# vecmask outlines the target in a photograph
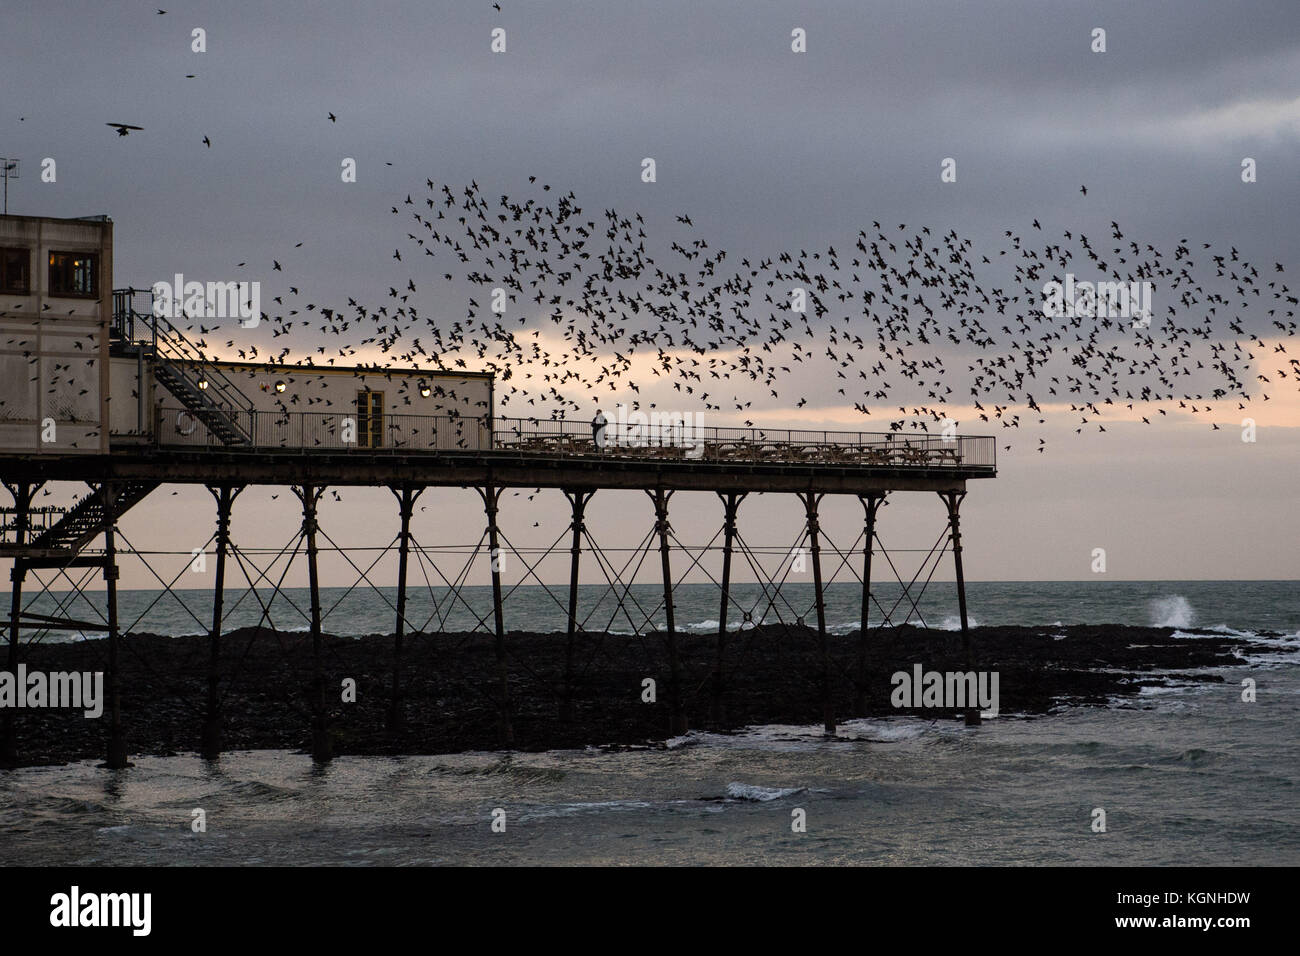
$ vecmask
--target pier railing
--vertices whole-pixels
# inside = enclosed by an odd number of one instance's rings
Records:
[[[114,289],[111,334],[114,341],[141,349],[159,364],[160,379],[169,390],[181,387],[200,397],[203,404],[227,413],[233,410],[251,413],[254,409],[252,400],[225,373],[220,366],[209,359],[198,344],[192,342],[176,324],[154,312],[154,296],[152,290]]]
[[[255,448],[306,451],[353,451],[366,454],[415,452],[488,450],[492,448],[491,433],[486,421],[478,418],[419,415],[384,415],[379,428],[355,414],[239,410],[228,414],[244,433],[252,436],[248,446]],[[159,406],[155,431],[159,446],[225,446],[220,436],[212,431],[201,418],[182,407]]]
[[[921,435],[907,433],[705,427],[679,421],[656,425],[609,421],[598,439],[592,422],[501,417],[493,419],[436,415],[385,414],[380,422],[359,423],[357,414],[237,410],[230,412],[254,448],[375,454],[450,451],[501,451],[541,457],[591,457],[664,459],[702,462],[841,464],[887,467],[950,468],[993,470],[996,465],[996,442],[993,437]],[[159,446],[224,446],[228,445],[188,408],[158,407],[155,434]]]

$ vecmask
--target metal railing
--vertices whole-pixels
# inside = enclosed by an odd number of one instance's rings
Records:
[[[168,318],[154,314],[154,296],[152,290],[126,289],[113,290],[114,304],[111,332],[115,339],[139,347],[147,348],[150,354],[167,364],[169,371],[218,409],[228,412],[254,412],[254,402],[177,327]],[[137,308],[137,303],[145,304],[147,308]]]
[[[227,412],[227,417],[246,434],[251,436],[250,447],[264,449],[347,451],[361,453],[491,450],[491,431],[484,419],[446,416],[412,415],[382,415],[377,432],[358,414],[253,410]],[[182,407],[158,406],[154,433],[160,446],[228,446],[196,414]]]
[[[495,448],[542,454],[589,455],[712,461],[839,463],[884,466],[956,466],[993,469],[996,465],[996,439],[985,436],[955,436],[951,438],[890,432],[865,432],[698,426],[678,418],[659,425],[608,421],[598,445],[593,423],[542,419],[496,418],[494,424]]]
[[[28,541],[53,527],[67,512],[67,508],[47,506],[29,508],[27,515],[25,530],[25,539]],[[13,545],[17,542],[19,527],[16,508],[11,507],[0,508],[0,545]]]
[[[609,422],[598,445],[592,423],[567,420],[510,418],[493,419],[435,415],[385,414],[374,421],[377,431],[358,414],[238,410],[228,415],[251,439],[251,448],[367,453],[371,454],[449,451],[494,451],[541,457],[571,457],[726,462],[827,464],[915,468],[953,468],[991,470],[996,468],[996,441],[989,436],[936,436],[895,433],[712,427],[692,427],[681,423],[658,429]],[[158,407],[155,436],[160,446],[227,446],[197,415],[183,407]]]

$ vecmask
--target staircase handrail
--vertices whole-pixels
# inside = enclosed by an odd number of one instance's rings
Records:
[[[219,407],[224,402],[235,411],[253,411],[255,404],[223,371],[206,358],[205,354],[173,323],[167,317],[155,315],[152,309],[147,313],[136,310],[133,304],[135,295],[148,293],[152,297],[152,290],[138,290],[131,287],[114,291],[116,306],[120,295],[124,299],[126,312],[121,316],[114,315],[115,324],[124,329],[122,319],[129,318],[132,328],[127,337],[134,342],[134,327],[137,319],[143,319],[151,334],[151,346],[155,357],[168,362],[170,368],[195,390],[201,393],[208,392],[207,398]],[[196,365],[200,374],[196,379],[192,374]],[[201,381],[208,383],[206,388],[200,386]]]

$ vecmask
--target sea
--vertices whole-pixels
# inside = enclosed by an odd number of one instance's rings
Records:
[[[1298,865],[1300,854],[1300,581],[1150,582],[1087,581],[1042,583],[971,582],[967,591],[976,647],[979,626],[1119,624],[1167,626],[1191,642],[1206,632],[1253,637],[1259,648],[1223,670],[1224,684],[1190,683],[1168,674],[1162,684],[1103,707],[1062,706],[1042,717],[988,719],[979,727],[913,718],[848,721],[830,738],[817,726],[758,725],[732,735],[693,732],[657,745],[527,753],[479,752],[445,756],[341,757],[322,767],[297,751],[236,751],[211,764],[189,754],[137,757],[127,771],[102,770],[94,761],[0,772],[0,865],[733,865]],[[201,633],[211,609],[209,592],[124,591],[119,602],[124,628],[163,634]],[[392,591],[324,589],[325,630],[339,635],[392,632]],[[431,630],[471,628],[490,611],[487,588],[467,588],[457,597],[436,587],[412,592],[408,619]],[[871,621],[890,620],[956,628],[952,585],[935,582],[914,609],[900,588],[879,590]],[[811,590],[788,584],[777,594],[753,584],[735,586],[739,605],[728,627],[810,615]],[[564,588],[514,588],[505,605],[508,628],[551,631],[565,626]],[[289,589],[272,605],[266,593],[228,597],[227,628],[256,623],[265,612],[283,630],[305,628],[306,592]],[[682,584],[673,595],[679,628],[716,629],[718,591],[709,585]],[[858,626],[860,591],[833,584],[827,590],[828,626],[845,632]],[[663,622],[657,587],[634,585],[622,630]],[[579,610],[593,629],[618,612],[584,589]],[[94,623],[92,600],[62,610]],[[53,594],[32,609],[51,614],[61,596]],[[1255,701],[1243,701],[1242,680],[1254,681]],[[85,639],[95,630],[48,639]]]

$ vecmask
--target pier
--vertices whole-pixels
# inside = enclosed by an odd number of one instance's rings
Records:
[[[831,701],[824,586],[834,575],[824,562],[829,536],[820,519],[826,496],[853,496],[863,507],[857,578],[862,591],[856,687],[865,686],[865,644],[875,605],[871,581],[889,555],[878,541],[879,508],[891,494],[934,494],[946,524],[930,555],[952,554],[963,647],[969,667],[974,662],[966,610],[960,511],[969,481],[996,477],[996,445],[993,437],[755,428],[650,426],[494,415],[492,375],[428,369],[323,368],[223,362],[209,358],[170,320],[153,314],[146,293],[87,289],[83,297],[102,389],[86,407],[99,412],[57,427],[75,440],[41,441],[51,418],[44,388],[28,391],[30,409],[7,406],[7,438],[0,443],[0,479],[12,499],[0,514],[0,557],[12,561],[6,669],[17,674],[25,635],[90,630],[107,632],[106,765],[120,769],[130,762],[117,666],[123,637],[118,613],[119,519],[129,511],[148,511],[151,496],[165,485],[203,485],[212,492],[215,572],[206,694],[202,707],[202,752],[213,759],[222,752],[223,612],[229,556],[239,554],[230,521],[242,490],[256,485],[292,488],[302,520],[299,535],[284,552],[306,562],[310,587],[312,757],[321,762],[332,758],[320,647],[323,630],[318,563],[322,536],[317,504],[328,488],[388,487],[399,517],[397,595],[388,714],[394,729],[402,723],[402,644],[414,627],[406,612],[414,504],[426,488],[475,488],[483,514],[483,554],[491,559],[492,613],[481,622],[493,641],[498,675],[494,692],[501,747],[513,747],[510,658],[499,555],[513,551],[499,517],[500,496],[507,488],[559,490],[571,514],[568,532],[542,556],[568,549],[567,610],[568,657],[557,703],[561,716],[570,709],[579,586],[594,563],[620,602],[631,600],[629,583],[600,550],[586,511],[594,495],[613,490],[644,492],[646,533],[640,551],[657,559],[662,590],[663,610],[669,734],[686,732],[697,696],[681,684],[673,592],[676,576],[699,563],[680,542],[671,522],[675,495],[702,494],[717,497],[722,566],[718,587],[718,651],[700,709],[713,724],[725,719],[727,684],[722,652],[737,611],[731,593],[734,560],[753,556],[737,527],[747,496],[756,493],[794,495],[804,515],[801,542],[811,564],[814,606],[791,617],[817,630],[821,658],[820,693],[825,731],[834,734],[837,720]],[[75,569],[103,576],[103,623],[32,612],[30,599],[60,580],[79,592]],[[16,332],[66,347],[41,315],[42,289],[33,289],[30,316],[0,323],[12,344]],[[34,507],[35,497],[50,482],[83,482],[86,493],[69,508]],[[0,757],[13,762],[22,744],[13,710],[5,710]],[[11,347],[2,354],[10,372],[28,369],[32,357]],[[928,581],[899,582],[914,608]],[[751,560],[765,590],[781,586]],[[54,384],[56,389],[85,387],[74,375]],[[519,558],[530,574],[542,559]],[[101,248],[111,248],[111,223],[106,226]],[[325,412],[290,407],[298,399]],[[358,584],[376,584],[358,567]],[[837,545],[838,569],[849,562]]]

